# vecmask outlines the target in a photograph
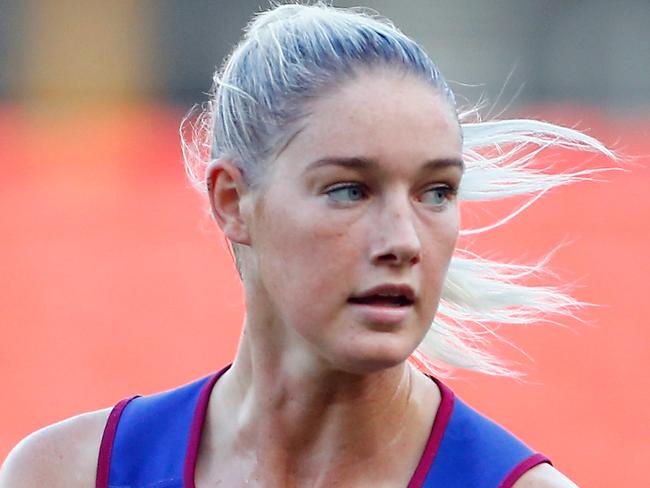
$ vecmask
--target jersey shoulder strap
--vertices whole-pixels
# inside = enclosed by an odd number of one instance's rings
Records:
[[[426,488],[444,486],[448,488],[458,488],[470,486],[474,488],[510,488],[528,470],[538,464],[550,461],[544,456],[533,451],[515,436],[493,421],[482,415],[455,397],[450,418],[423,487]]]
[[[110,415],[103,436],[99,455],[96,488],[182,488],[184,477],[190,463],[192,476],[200,432],[210,390],[223,371],[178,388],[149,396],[135,397],[124,400],[117,404]]]

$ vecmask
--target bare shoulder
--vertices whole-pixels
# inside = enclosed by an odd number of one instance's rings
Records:
[[[111,410],[110,408],[76,416],[49,426],[35,432],[24,439],[12,450],[0,469],[0,488],[33,488],[47,486],[53,488],[91,488],[95,486],[95,481],[98,453],[105,424]]]
[[[576,484],[548,463],[542,463],[527,471],[513,486],[513,488],[579,488]]]

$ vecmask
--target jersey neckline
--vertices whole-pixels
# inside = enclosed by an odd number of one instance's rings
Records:
[[[418,488],[422,487],[433,462],[450,419],[455,399],[454,393],[436,377],[428,376],[435,382],[439,389],[441,398],[428,439],[415,471],[406,488]],[[194,479],[201,437],[211,393],[217,381],[232,365],[229,364],[209,378],[202,387],[193,416],[183,470],[184,486],[188,488],[196,488]]]

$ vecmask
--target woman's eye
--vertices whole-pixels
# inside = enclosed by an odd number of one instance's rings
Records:
[[[426,204],[440,207],[445,205],[456,193],[456,190],[450,187],[444,186],[437,186],[429,189],[424,192],[421,201]]]
[[[337,186],[326,191],[326,193],[330,200],[337,202],[353,202],[362,200],[365,196],[364,190],[362,188],[360,184],[345,184]]]

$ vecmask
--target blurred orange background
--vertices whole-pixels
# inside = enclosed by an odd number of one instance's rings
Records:
[[[74,77],[47,78],[48,69],[69,69],[72,74],[83,68],[54,63],[55,55],[76,49],[70,41],[59,46],[43,36],[45,21],[64,14],[26,1],[40,33],[27,36],[26,52],[40,53],[11,86],[17,91],[0,103],[0,378],[4,389],[0,430],[0,461],[22,437],[42,426],[82,412],[110,406],[123,397],[171,388],[220,368],[234,356],[243,314],[242,290],[222,237],[208,217],[205,204],[185,181],[177,132],[184,107],[140,92],[156,90],[155,65],[141,64],[136,72],[119,66],[147,58],[145,41],[127,40],[140,48],[106,62],[117,66],[113,72],[93,73],[102,83],[71,87],[64,81]],[[577,299],[595,304],[579,313],[585,323],[565,319],[560,327],[542,325],[503,332],[531,356],[532,362],[511,348],[499,348],[528,375],[523,382],[464,373],[447,382],[464,399],[517,434],[533,447],[549,456],[558,467],[583,487],[647,486],[646,463],[650,455],[650,334],[647,278],[650,274],[650,173],[645,162],[650,152],[650,118],[646,113],[616,112],[589,104],[568,105],[547,101],[515,107],[517,113],[575,125],[631,157],[624,172],[608,173],[604,182],[585,182],[553,191],[507,226],[471,240],[472,249],[498,259],[533,261],[564,242],[549,264],[561,283],[569,282]],[[108,8],[116,25],[130,20],[144,39],[147,22],[133,2]],[[577,153],[555,153],[559,169],[608,165]],[[507,202],[489,207],[493,214],[463,215],[472,224],[493,222],[498,212],[512,205]],[[126,40],[107,29],[95,35],[109,46]],[[64,13],[72,15],[68,1],[61,3]]]
[[[243,313],[241,288],[221,236],[207,217],[204,203],[185,183],[177,137],[180,112],[150,107],[111,112],[89,112],[53,125],[44,117],[36,117],[6,108],[0,112],[3,166],[0,193],[1,318],[0,367],[4,387],[0,458],[20,439],[35,429],[80,412],[105,407],[133,393],[146,394],[178,385],[217,369],[233,358]],[[550,267],[574,285],[577,298],[600,305],[581,312],[588,324],[564,322],[571,328],[543,326],[505,333],[535,359],[532,363],[512,350],[503,350],[529,374],[524,382],[466,375],[448,382],[465,399],[518,434],[583,486],[643,486],[643,469],[650,450],[648,355],[650,306],[645,280],[650,274],[647,239],[650,234],[650,171],[634,166],[629,172],[609,174],[607,183],[580,183],[554,192],[505,227],[475,240],[472,247],[501,258],[538,258],[560,242],[572,241],[557,252]],[[650,153],[650,123],[600,121],[592,132],[606,141],[618,138],[628,154]],[[585,156],[563,154],[564,164],[575,164]]]

